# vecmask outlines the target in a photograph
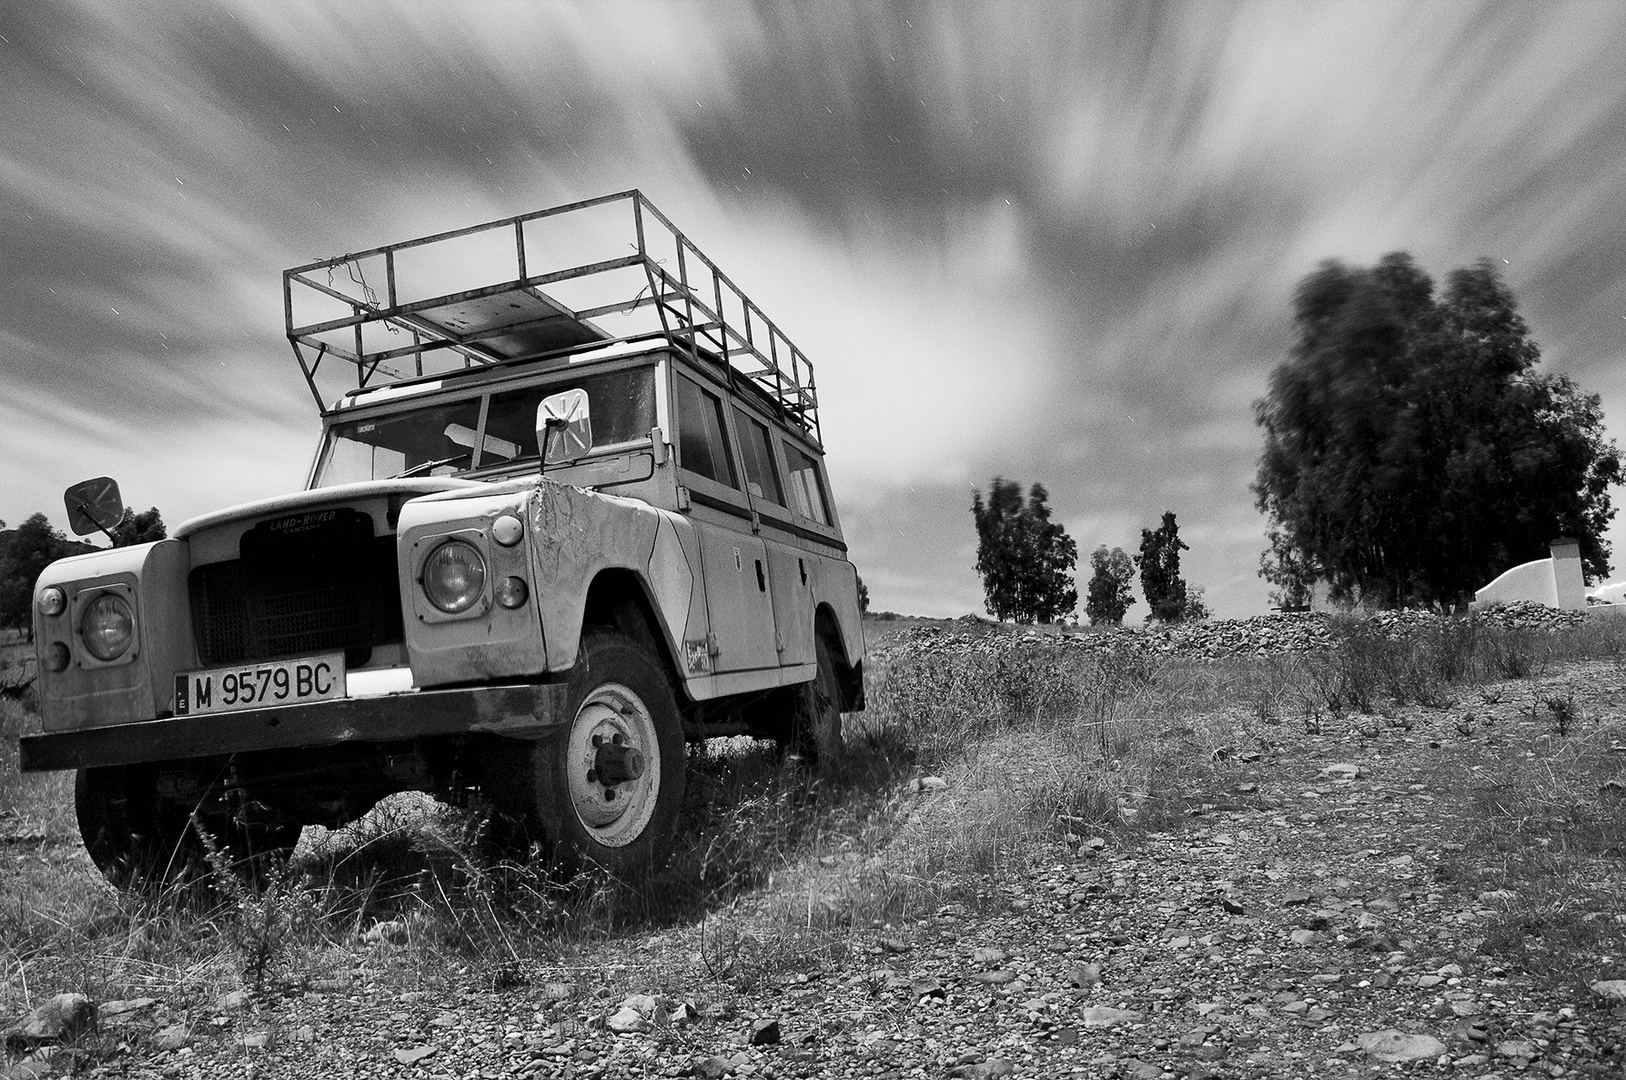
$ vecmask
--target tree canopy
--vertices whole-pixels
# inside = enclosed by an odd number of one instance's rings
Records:
[[[1180,573],[1180,551],[1190,549],[1179,537],[1175,512],[1165,511],[1156,530],[1142,529],[1140,547],[1136,562],[1139,568],[1143,593],[1151,610],[1146,618],[1168,623],[1188,620],[1198,621],[1208,616],[1201,589],[1189,587]]]
[[[1583,393],[1568,376],[1536,371],[1540,354],[1508,288],[1489,260],[1451,272],[1442,296],[1408,254],[1397,251],[1368,269],[1328,260],[1299,283],[1294,300],[1295,338],[1289,357],[1271,373],[1267,395],[1254,406],[1265,439],[1253,493],[1278,534],[1261,572],[1326,582],[1331,598],[1379,606],[1456,605],[1508,567],[1544,556],[1553,538],[1577,538],[1588,578],[1606,575],[1610,550],[1602,535],[1614,513],[1607,490],[1621,481],[1621,454],[1605,438],[1599,397]]]
[[[1093,572],[1087,587],[1086,614],[1091,625],[1121,625],[1129,607],[1135,603],[1131,590],[1134,567],[1130,556],[1120,548],[1109,549],[1102,544],[1092,553],[1090,560]]]
[[[168,534],[160,512],[155,506],[146,511],[138,513],[128,508],[124,511],[122,518],[110,531],[114,546],[123,547],[165,539]]]
[[[0,533],[0,626],[31,630],[33,588],[40,574],[50,562],[88,548],[68,539],[51,525],[44,513],[36,513],[19,524],[15,530]]]
[[[1047,491],[1041,483],[1034,483],[1024,504],[1020,483],[995,477],[991,483],[988,500],[985,504],[980,491],[975,491],[972,508],[978,537],[977,570],[983,578],[987,610],[998,619],[1011,619],[1023,623],[1051,623],[1075,610],[1078,598],[1072,574],[1077,558],[1076,544],[1060,524],[1052,521]]]

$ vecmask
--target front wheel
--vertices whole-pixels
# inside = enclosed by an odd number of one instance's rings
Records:
[[[571,870],[593,863],[619,874],[642,874],[656,867],[668,854],[682,802],[685,778],[685,746],[671,684],[661,663],[624,634],[594,629],[586,633],[568,682],[567,728],[536,744],[533,752],[536,824],[552,846],[556,860]]]

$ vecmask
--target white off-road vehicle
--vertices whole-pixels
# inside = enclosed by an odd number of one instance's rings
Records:
[[[21,740],[25,770],[76,769],[79,825],[92,859],[116,883],[160,882],[199,873],[209,841],[235,859],[288,850],[305,823],[339,826],[391,793],[414,789],[455,801],[477,792],[565,862],[640,872],[669,847],[683,797],[687,742],[736,733],[771,738],[814,761],[841,748],[841,712],[862,709],[864,648],[856,586],[824,470],[813,369],[777,326],[636,190],[297,267],[283,274],[288,338],[322,415],[323,433],[305,491],[195,517],[163,541],[65,558],[44,571],[33,594],[42,731]],[[68,490],[74,531],[107,530],[123,511],[116,485],[103,478]]]

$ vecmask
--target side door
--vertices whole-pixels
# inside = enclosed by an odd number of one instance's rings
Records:
[[[777,630],[778,663],[782,666],[810,665],[816,662],[811,558],[796,540],[795,522],[782,478],[784,472],[777,458],[767,424],[751,412],[735,404],[733,408],[734,425],[751,502],[767,552],[771,598]]]
[[[753,533],[751,511],[731,445],[721,394],[680,371],[672,375],[676,419],[678,481],[688,492],[690,518],[695,524],[701,550],[702,576],[711,629],[712,667],[718,673],[777,667],[779,663],[774,613],[769,586],[769,557],[765,543]]]

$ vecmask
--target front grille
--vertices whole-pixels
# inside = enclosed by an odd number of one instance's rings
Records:
[[[314,511],[263,523],[243,536],[238,560],[199,566],[191,574],[190,588],[198,648],[203,664],[216,665],[342,651],[350,668],[366,663],[375,645],[404,641],[394,535],[373,537],[371,517],[351,509]]]

